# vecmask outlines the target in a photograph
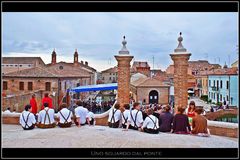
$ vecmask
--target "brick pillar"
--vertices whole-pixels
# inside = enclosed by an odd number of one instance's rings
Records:
[[[126,47],[127,41],[126,42],[125,37],[124,35],[124,39],[122,42],[123,46],[121,50],[119,51],[119,55],[116,55],[115,57],[118,63],[118,87],[117,100],[121,107],[120,110],[123,111],[123,105],[125,104],[129,104],[130,94],[130,63],[133,58],[134,57],[130,55],[129,52]]]
[[[186,108],[188,103],[188,88],[187,84],[188,78],[187,80],[188,66],[188,61],[191,55],[190,52],[189,54],[185,48],[183,48],[181,41],[184,39],[181,37],[181,33],[180,32],[180,37],[178,38],[179,44],[177,48],[175,49],[173,54],[170,54],[171,57],[174,62],[174,97],[175,105],[174,109],[175,113],[177,112],[177,108],[179,107],[183,107]]]
[[[128,104],[130,96],[129,97],[130,91],[130,63],[133,58],[133,56],[115,56],[115,57],[118,62],[118,87],[117,100],[120,104],[121,108],[122,108],[124,104]]]

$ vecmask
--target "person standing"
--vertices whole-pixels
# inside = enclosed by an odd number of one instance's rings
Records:
[[[35,99],[36,95],[34,94],[33,93],[31,100],[30,98],[31,111],[36,117],[37,112],[38,112],[36,98]]]
[[[42,106],[41,110],[45,109],[44,108],[43,104],[44,106],[44,103],[48,103],[49,108],[52,108],[53,109],[52,103],[52,99],[50,98],[48,93],[46,93],[45,92],[44,97],[42,100]]]
[[[191,130],[191,128],[189,122],[188,117],[185,113],[184,115],[185,108],[179,107],[178,106],[178,111],[176,115],[174,116],[173,121],[172,133],[181,134],[189,134]]]
[[[31,104],[30,106],[29,104],[25,106],[25,109],[20,116],[19,122],[24,130],[31,130],[35,128],[36,120],[34,114],[30,112],[31,110]]]
[[[111,128],[119,128],[121,124],[120,122],[121,120],[121,111],[118,109],[120,108],[120,104],[118,103],[116,103],[114,107],[114,108],[111,109],[109,113],[108,122],[108,126]]]
[[[194,101],[191,101],[188,108],[187,113],[188,118],[190,125],[192,123],[192,119],[195,115],[195,110],[196,106]]]
[[[159,127],[160,132],[170,132],[172,127],[173,117],[173,116],[170,112],[171,108],[168,104],[167,106],[163,107],[163,110],[161,114],[160,112],[160,119],[159,117],[160,123],[160,129]]]

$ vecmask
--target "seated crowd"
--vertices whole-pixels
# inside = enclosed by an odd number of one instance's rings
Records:
[[[79,127],[86,124],[91,125],[95,125],[95,122],[94,115],[91,111],[90,108],[86,108],[81,101],[77,101],[77,105],[74,110],[74,113],[67,108],[67,104],[63,102],[60,106],[60,110],[59,111],[56,115],[56,121],[55,118],[55,114],[54,109],[50,108],[48,103],[47,102],[43,104],[43,108],[40,112],[36,114],[32,113],[32,108],[29,104],[25,106],[25,109],[20,116],[19,122],[25,131],[26,130],[30,130],[35,128],[36,125],[39,128],[53,128],[57,125],[62,128],[65,128],[70,127],[74,123]]]
[[[179,134],[190,134],[202,136],[209,136],[210,134],[207,128],[207,119],[202,115],[203,109],[195,107],[195,103],[193,101],[189,103],[189,107],[186,114],[185,112],[186,108],[179,107],[177,112],[174,116],[171,112],[171,105],[159,106],[146,106],[141,108],[140,103],[134,103],[132,109],[128,103],[123,106],[124,111],[121,112],[119,103],[116,103],[114,107],[110,110],[108,120],[108,126],[112,128],[123,128],[123,131],[128,131],[128,129],[136,130],[152,134],[157,134],[160,132],[167,132]],[[61,103],[59,112],[56,115],[56,121],[55,116],[54,109],[51,108],[47,102],[43,103],[43,107],[41,111],[37,114],[32,113],[32,108],[29,104],[25,106],[25,109],[20,116],[19,122],[24,130],[30,130],[35,128],[36,125],[39,128],[53,128],[57,125],[62,128],[71,127],[74,122],[77,127],[80,127],[86,124],[90,126],[95,124],[94,114],[91,110],[93,109],[89,105],[85,105],[82,101],[78,100],[73,110],[72,111],[68,108],[66,103]]]
[[[193,101],[189,103],[189,108],[187,114],[185,114],[185,108],[179,107],[177,112],[174,116],[170,111],[172,106],[168,105],[164,106],[152,107],[147,106],[141,109],[140,104],[135,102],[131,110],[129,104],[125,104],[123,113],[120,110],[120,105],[117,103],[111,111],[110,109],[108,120],[108,126],[112,128],[123,128],[125,132],[129,129],[138,130],[144,132],[153,134],[157,134],[160,132],[168,132],[178,134],[190,134],[202,136],[208,136],[210,135],[209,131],[207,127],[207,120],[202,114],[204,109],[195,107],[195,103]]]

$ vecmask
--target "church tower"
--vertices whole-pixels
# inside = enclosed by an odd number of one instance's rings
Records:
[[[56,55],[55,48],[52,53],[52,59],[51,64],[56,64]]]

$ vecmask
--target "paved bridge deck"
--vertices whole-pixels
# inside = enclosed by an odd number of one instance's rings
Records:
[[[126,131],[122,131],[122,129],[114,129],[104,126],[84,126],[80,128],[73,126],[71,128],[67,128],[63,129],[58,127],[51,129],[42,129],[36,128],[30,131],[24,131],[20,125],[10,125],[2,124],[2,147],[5,148],[60,148],[238,148],[238,138],[232,138],[217,136],[213,135],[209,137],[200,137],[189,135],[179,135],[167,133],[160,133],[156,135],[153,135],[132,130]]]

